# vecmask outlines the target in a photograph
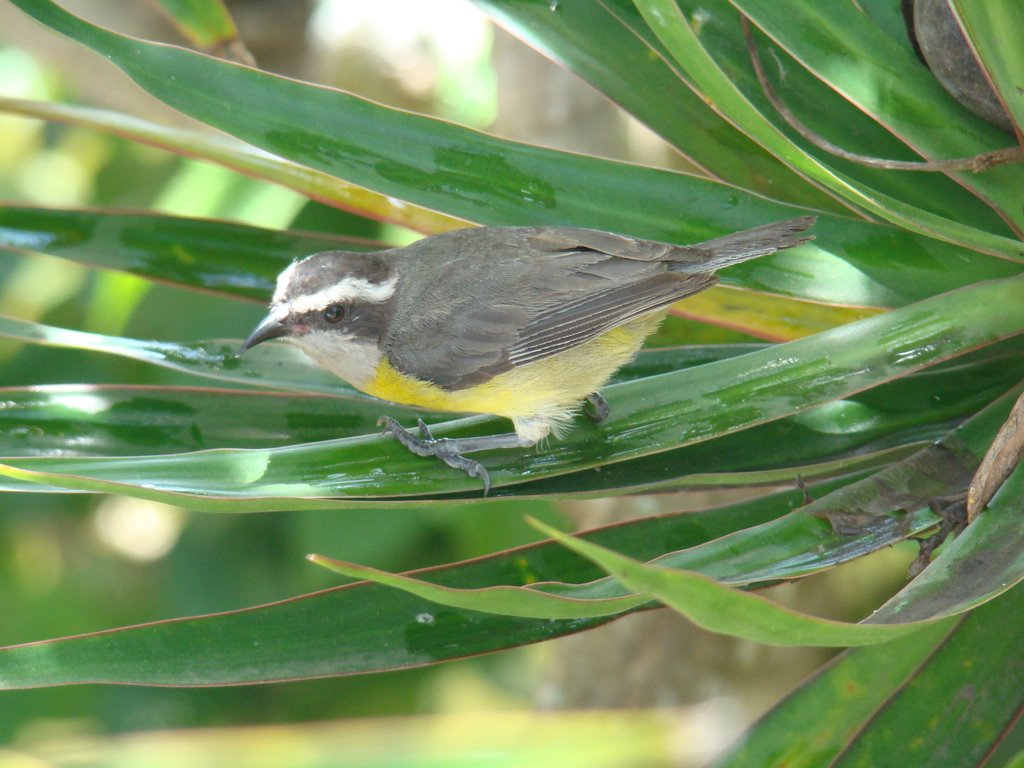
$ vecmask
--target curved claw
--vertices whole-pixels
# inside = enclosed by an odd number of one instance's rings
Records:
[[[421,437],[425,440],[432,441],[436,439],[433,436],[425,422],[420,418],[418,418],[418,429]]]

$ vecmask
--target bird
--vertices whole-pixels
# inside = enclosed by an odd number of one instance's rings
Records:
[[[267,315],[243,342],[237,355],[266,340],[286,339],[323,367],[361,391],[379,399],[438,411],[498,415],[512,420],[512,433],[461,438],[435,438],[421,418],[415,433],[388,416],[381,416],[382,430],[418,456],[432,456],[482,482],[485,496],[492,486],[485,466],[465,454],[504,448],[526,448],[563,433],[584,402],[595,421],[608,417],[609,409],[598,390],[634,356],[676,302],[718,283],[717,270],[808,242],[815,216],[802,216],[683,246],[587,228],[544,226],[498,226],[470,227],[425,237],[404,247],[369,252],[335,250],[315,253],[292,263],[279,274]]]

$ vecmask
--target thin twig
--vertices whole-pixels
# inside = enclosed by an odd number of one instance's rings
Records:
[[[1007,420],[1001,427],[985,455],[970,485],[967,496],[967,517],[969,522],[973,522],[1024,458],[1024,393],[1015,403]]]
[[[833,155],[867,166],[895,170],[938,172],[963,171],[980,172],[995,166],[1024,161],[1024,150],[1018,146],[1008,147],[970,157],[937,161],[903,161],[883,159],[851,152],[834,144],[812,130],[799,120],[783,101],[779,98],[765,73],[761,59],[753,38],[749,18],[741,13],[741,21],[744,37],[754,70],[765,96],[785,121],[802,136],[816,146]]]

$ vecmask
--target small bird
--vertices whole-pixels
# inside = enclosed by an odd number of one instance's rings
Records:
[[[618,369],[632,359],[675,302],[718,283],[717,270],[806,242],[815,217],[801,217],[746,230],[694,245],[681,246],[583,228],[543,227],[471,227],[424,238],[406,247],[366,253],[339,251],[319,252],[291,264],[279,276],[268,314],[243,343],[237,354],[271,338],[286,338],[319,364],[358,389],[379,399],[436,410],[500,415],[513,421],[514,434],[436,440],[421,419],[416,435],[385,415],[380,419],[385,431],[418,456],[433,456],[483,482],[485,495],[491,487],[486,468],[464,454],[501,448],[528,447],[562,431],[585,400],[591,403],[596,421],[608,416],[608,406],[597,392]]]

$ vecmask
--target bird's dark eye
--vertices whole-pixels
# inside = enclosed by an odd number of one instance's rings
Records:
[[[324,310],[323,315],[325,320],[330,323],[337,323],[344,319],[346,313],[346,309],[344,305],[339,303],[334,303],[327,306]]]

